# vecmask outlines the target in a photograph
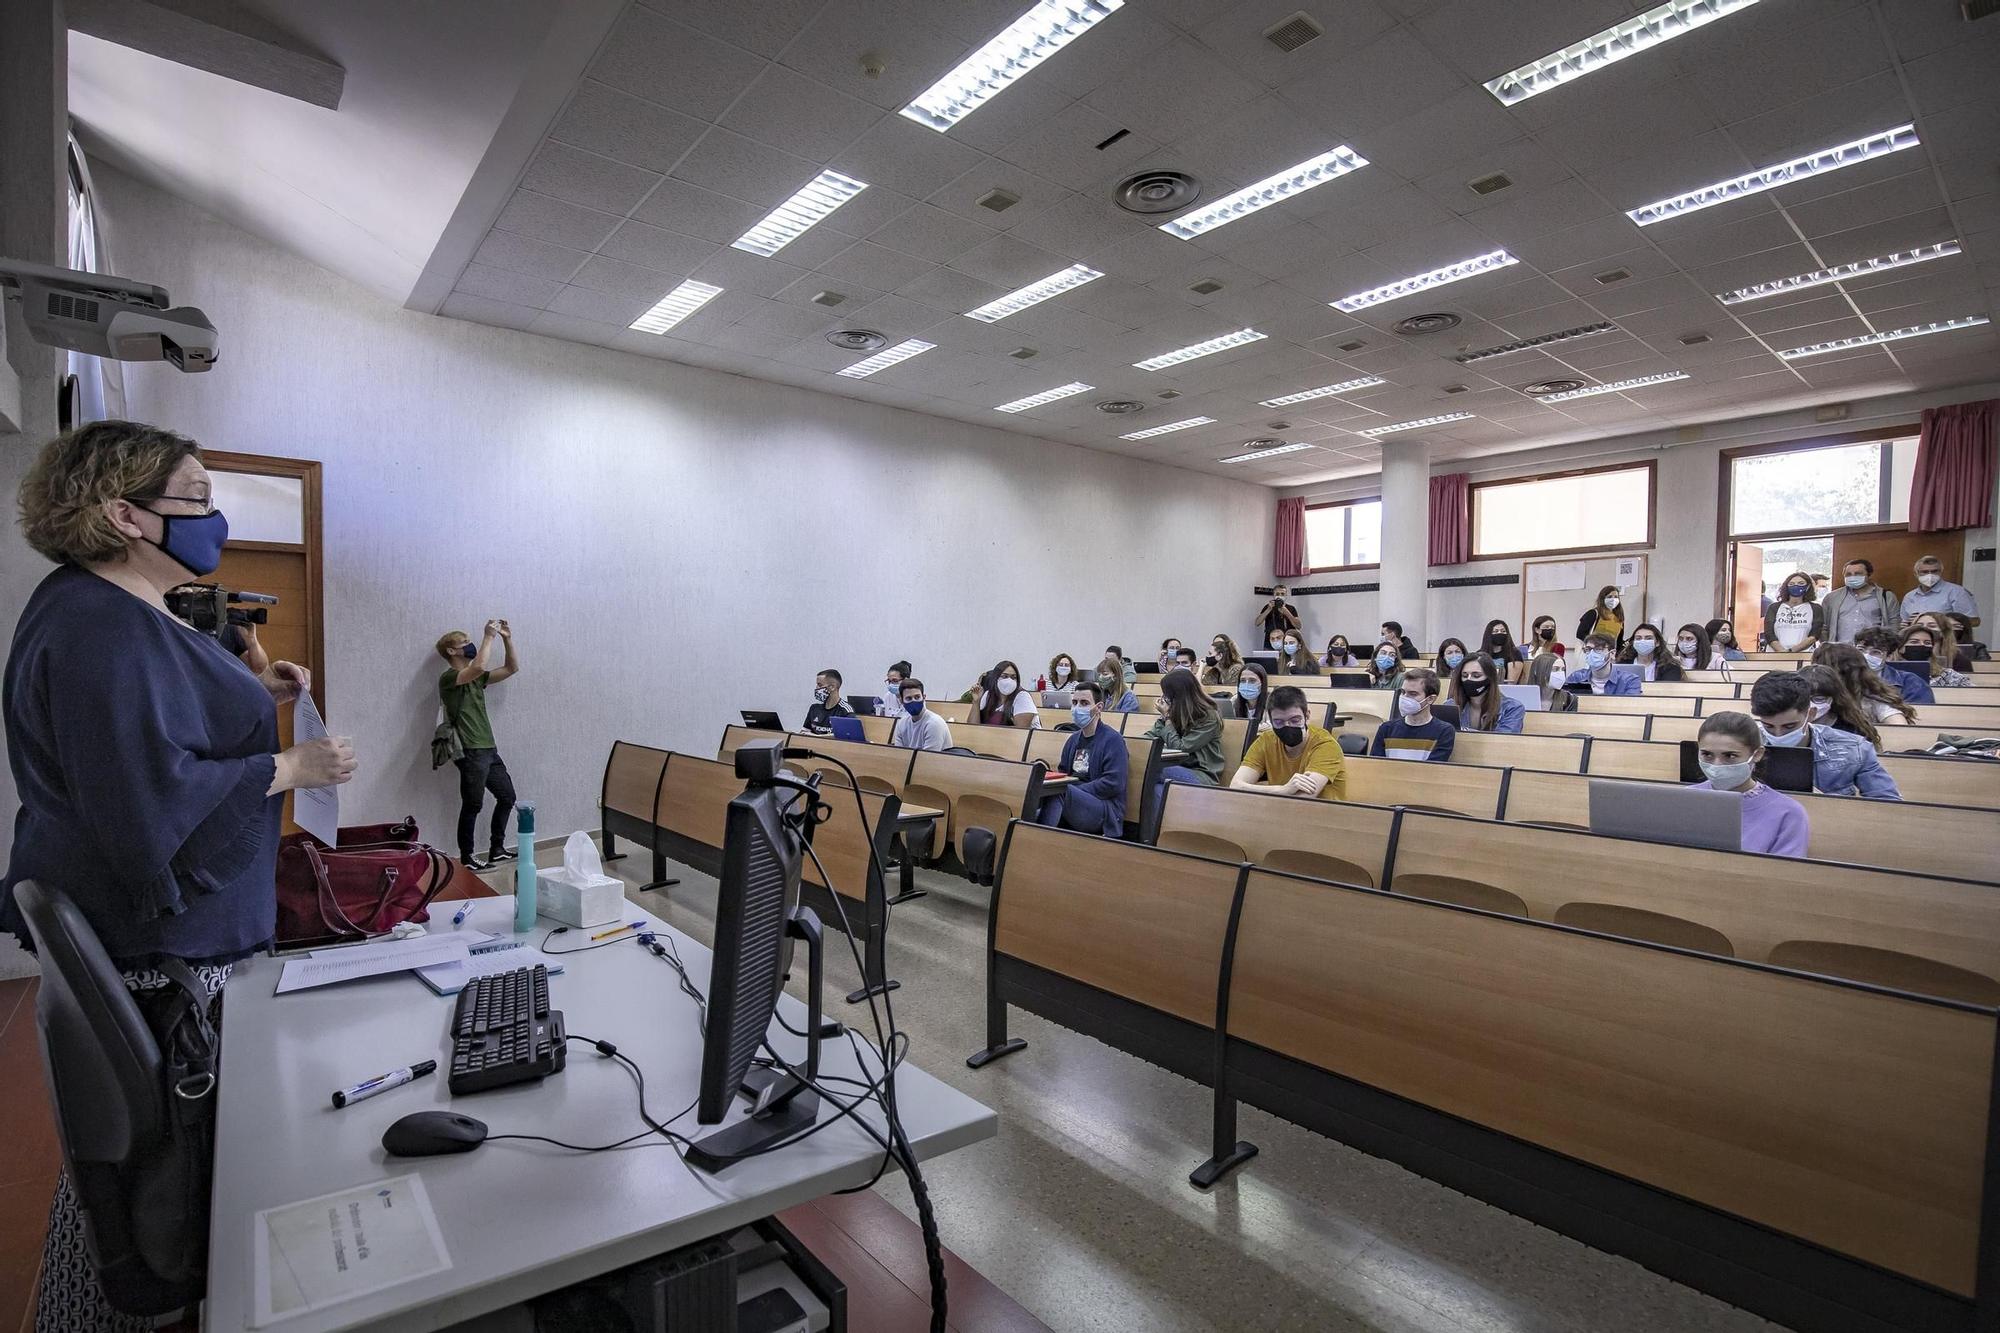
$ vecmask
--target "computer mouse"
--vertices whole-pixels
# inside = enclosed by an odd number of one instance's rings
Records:
[[[465,1115],[446,1111],[425,1111],[406,1115],[389,1126],[382,1138],[382,1146],[390,1156],[415,1157],[469,1152],[485,1141],[489,1130],[485,1123]]]

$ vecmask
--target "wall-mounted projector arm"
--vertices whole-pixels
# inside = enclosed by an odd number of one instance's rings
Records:
[[[169,308],[170,295],[161,287],[116,277],[0,258],[0,283],[8,300],[19,302],[26,330],[40,343],[120,361],[166,360],[187,374],[208,371],[218,358],[219,334],[200,309],[192,307]]]

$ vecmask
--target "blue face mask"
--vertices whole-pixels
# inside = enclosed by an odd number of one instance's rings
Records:
[[[1261,682],[1253,678],[1247,677],[1239,680],[1238,693],[1243,699],[1252,700],[1258,698],[1261,693]]]
[[[1590,670],[1594,672],[1602,668],[1606,663],[1607,655],[1603,650],[1591,649],[1584,654],[1585,660]]]
[[[1072,719],[1080,727],[1088,725],[1094,713],[1093,705],[1081,703],[1073,703],[1071,709]]]
[[[162,520],[162,539],[153,543],[197,578],[212,574],[219,566],[224,545],[228,536],[228,523],[220,509],[201,516],[164,515],[148,509]]]
[[[1465,661],[1465,653],[1453,651],[1446,654],[1444,660],[1448,668],[1455,670]]]
[[[1856,592],[1866,586],[1867,575],[1849,575],[1844,578],[1845,587]]]
[[[1383,653],[1377,655],[1374,660],[1378,671],[1387,671],[1396,665],[1397,659],[1394,655]]]
[[[925,709],[925,702],[921,699],[905,700],[903,706],[908,714],[913,718],[922,714]]]

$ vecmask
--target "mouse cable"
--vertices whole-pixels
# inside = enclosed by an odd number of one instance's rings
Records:
[[[610,1042],[572,1033],[566,1036],[565,1041],[581,1041],[589,1043],[602,1055],[620,1062],[636,1082],[642,1122],[649,1126],[646,1130],[606,1145],[580,1145],[542,1135],[510,1133],[488,1135],[486,1141],[511,1140],[541,1142],[571,1151],[588,1154],[619,1149],[648,1138],[658,1138],[660,1142],[651,1146],[669,1146],[685,1150],[690,1140],[666,1127],[694,1111],[694,1102],[663,1122],[654,1120],[646,1108],[644,1075],[640,1067]]]

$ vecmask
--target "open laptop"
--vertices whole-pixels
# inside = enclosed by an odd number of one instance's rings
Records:
[[[1526,711],[1546,711],[1546,705],[1542,688],[1532,684],[1502,684],[1499,688],[1504,699],[1511,699],[1520,704]]]
[[[1757,776],[1758,780],[1777,790],[1810,794],[1814,788],[1814,764],[1811,748],[1765,746],[1762,770]],[[1701,782],[1705,776],[1700,767],[1698,741],[1688,740],[1680,742],[1680,769],[1682,782]]]
[[[877,716],[879,711],[879,699],[873,695],[855,695],[846,697],[849,708],[858,716]]]
[[[773,711],[751,710],[741,710],[740,715],[744,726],[754,729],[781,732],[785,730],[780,721],[777,713]]]
[[[1066,687],[1041,691],[1038,697],[1039,707],[1047,709],[1068,710],[1072,705],[1072,691]]]
[[[833,738],[860,743],[867,743],[867,738],[864,730],[857,718],[841,715],[834,715],[827,719]]]
[[[1368,689],[1373,687],[1373,681],[1365,671],[1340,669],[1330,670],[1324,673],[1328,688]]]
[[[1589,785],[1590,831],[1600,835],[1730,851],[1742,850],[1742,796],[1733,792],[1720,792],[1666,783],[1592,779]]]

